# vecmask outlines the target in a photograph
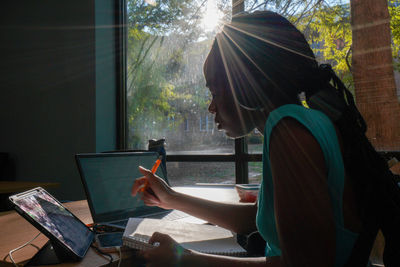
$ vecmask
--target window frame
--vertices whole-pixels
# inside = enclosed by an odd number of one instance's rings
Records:
[[[117,150],[128,150],[127,140],[128,136],[127,105],[127,93],[126,84],[127,72],[126,68],[127,34],[127,29],[128,25],[126,19],[127,19],[126,0],[115,1],[115,44],[116,76],[117,90],[116,94],[117,104],[116,120],[117,142]],[[167,153],[166,162],[235,162],[235,184],[245,184],[249,182],[248,175],[248,162],[262,162],[262,154],[258,153],[248,153],[248,149],[246,137],[235,139],[234,146],[234,153],[218,154],[182,154],[176,155]],[[244,11],[244,0],[232,0],[232,13],[235,14]]]
[[[126,0],[115,1],[114,11],[115,17],[114,19],[115,23],[115,43],[116,89],[116,109],[117,107],[116,116],[116,141],[118,150],[122,150],[127,149],[128,126],[127,115],[127,94],[126,83],[127,79],[126,62],[127,40],[126,5]]]

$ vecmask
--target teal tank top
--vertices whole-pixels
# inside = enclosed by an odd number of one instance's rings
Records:
[[[280,107],[271,112],[266,123],[264,131],[263,164],[263,177],[258,198],[258,209],[256,219],[257,227],[261,235],[266,242],[265,256],[279,256],[281,253],[277,231],[275,222],[273,190],[273,184],[269,156],[269,143],[270,135],[275,125],[284,117],[290,117],[295,119],[307,128],[319,143],[323,152],[328,172],[327,180],[329,188],[329,192],[332,204],[336,229],[336,254],[335,267],[343,266],[349,257],[358,235],[344,228],[342,207],[343,202],[344,180],[345,175],[343,162],[339,144],[335,129],[332,123],[328,117],[320,111],[309,109],[299,105],[289,104]]]

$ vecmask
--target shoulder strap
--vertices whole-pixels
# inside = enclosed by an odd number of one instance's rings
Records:
[[[371,211],[367,217],[368,219],[364,224],[362,231],[360,233],[352,250],[352,252],[345,266],[343,267],[367,266],[370,254],[379,229],[379,224],[376,216],[374,216],[374,212],[372,212],[373,208],[372,207]],[[372,204],[374,203],[369,203]]]

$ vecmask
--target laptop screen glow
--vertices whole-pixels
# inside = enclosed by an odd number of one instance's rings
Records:
[[[142,215],[149,213],[155,212],[156,208],[145,206],[143,202],[131,196],[131,190],[134,180],[143,176],[138,170],[138,166],[142,166],[150,170],[158,157],[158,153],[154,152],[134,152],[132,153],[109,153],[87,154],[80,154],[76,157],[81,176],[85,189],[94,222],[102,222],[126,219],[130,217]],[[161,166],[157,171],[156,174],[165,180]]]

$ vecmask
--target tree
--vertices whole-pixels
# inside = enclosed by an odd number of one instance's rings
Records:
[[[306,17],[313,13],[315,10],[324,5],[328,5],[330,1],[318,0],[261,0],[263,1],[257,0],[247,0],[246,3],[246,11],[261,10],[269,10],[277,12],[283,16],[287,18],[297,18],[291,22],[296,25],[298,21],[303,19],[306,15]],[[335,1],[336,3],[339,1]]]
[[[170,83],[168,78],[178,70],[180,62],[179,51],[170,51],[165,45],[166,40],[177,32],[186,37],[186,42],[192,41],[194,33],[198,31],[198,27],[191,25],[194,21],[198,20],[201,13],[195,6],[199,1],[193,0],[156,0],[154,4],[141,0],[128,0],[127,5],[128,39],[127,60],[127,88],[128,100],[129,146],[133,148],[144,148],[149,136],[153,137],[162,135],[170,126],[167,119],[177,117],[174,108],[169,103],[182,96],[174,91],[174,85]],[[159,128],[161,132],[154,132]],[[158,123],[158,127],[153,126]]]
[[[400,108],[396,93],[396,87],[394,79],[392,54],[391,45],[390,20],[387,0],[351,0],[351,20],[353,31],[353,55],[352,59],[353,73],[357,106],[364,117],[368,125],[367,135],[377,150],[400,150]]]
[[[302,31],[313,50],[317,58],[320,63],[330,63],[335,71],[351,90],[353,89],[352,75],[347,63],[347,59],[352,42],[352,38],[350,22],[350,6],[346,1],[334,0],[330,1],[312,0],[272,0],[260,1],[254,0],[249,2],[248,7],[250,10],[261,9],[273,10],[285,17],[301,31]]]
[[[320,63],[325,62],[330,63],[335,71],[350,89],[353,90],[352,74],[348,65],[348,58],[352,43],[352,36],[350,22],[350,8],[349,4],[342,4],[332,6],[322,5],[315,9],[309,15],[305,16],[300,20],[296,18],[292,19],[298,21],[297,27],[304,32],[307,39],[317,57],[317,59]]]
[[[400,71],[400,2],[397,0],[389,0],[388,3],[389,9],[389,13],[391,20],[390,27],[391,25],[392,39],[392,51],[394,62],[394,66],[395,70]]]
[[[127,65],[128,77],[127,82],[128,104],[129,134],[129,148],[144,148],[148,138],[168,136],[170,145],[173,138],[179,138],[176,130],[188,116],[187,114],[199,114],[207,110],[205,94],[206,89],[202,72],[202,65],[210,45],[209,39],[216,33],[205,32],[200,23],[207,0],[157,0],[154,6],[147,3],[143,0],[129,0],[127,5],[128,21],[128,38]],[[226,11],[228,0],[218,1],[218,7]],[[229,12],[224,15],[228,17]]]
[[[352,35],[350,21],[350,7],[349,0],[326,0],[322,1],[316,0],[265,0],[263,1],[253,0],[246,1],[248,10],[265,9],[275,11],[289,19],[294,24],[304,33],[319,61],[331,63],[334,69],[350,88],[354,90],[352,78],[352,74],[348,65],[351,61],[351,55]],[[400,5],[398,0],[388,0],[392,35],[392,45],[393,57],[395,60],[395,69],[400,71],[399,55],[400,57]]]

